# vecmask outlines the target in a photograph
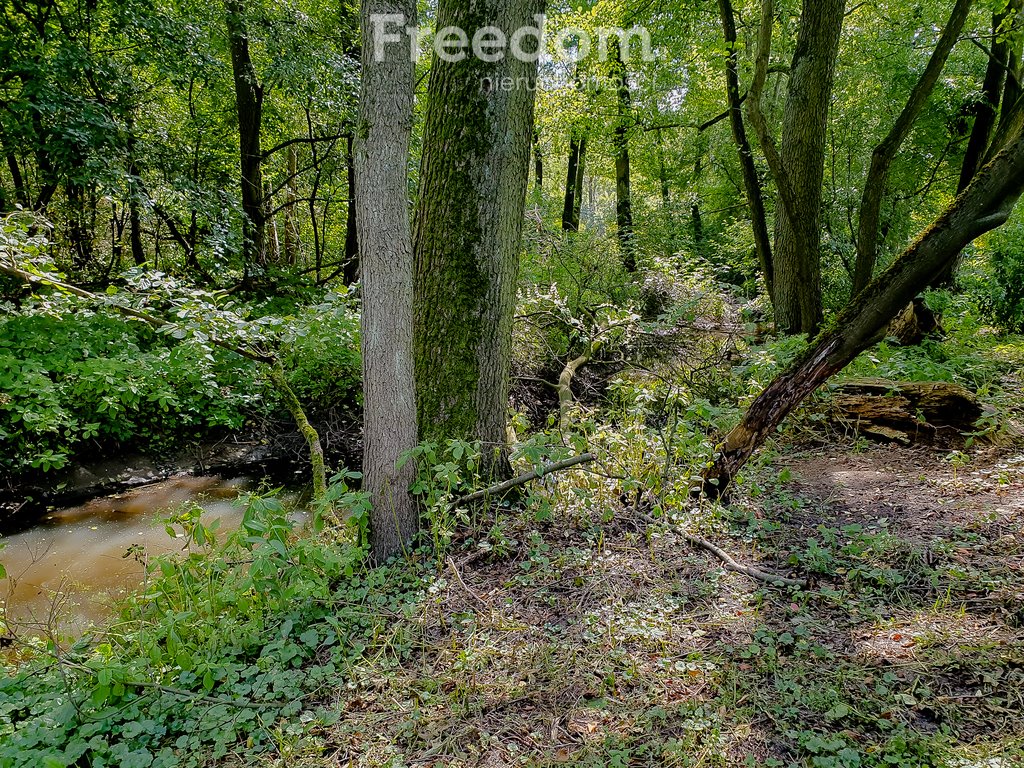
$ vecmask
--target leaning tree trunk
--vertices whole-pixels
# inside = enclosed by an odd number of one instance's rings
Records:
[[[974,0],[957,0],[927,65],[911,92],[903,109],[889,133],[873,151],[868,174],[864,185],[859,215],[856,261],[851,295],[856,296],[870,281],[875,268],[879,243],[879,227],[881,206],[886,190],[891,165],[931,94],[966,21]],[[958,191],[962,191],[967,185],[963,184]],[[988,137],[986,133],[985,145],[987,149]]]
[[[744,125],[738,65],[737,34],[734,13],[730,0],[719,0],[719,7],[727,49],[726,64],[726,80],[730,125],[734,141],[738,150],[745,193],[750,211],[752,232],[758,260],[769,298],[774,295],[774,272],[771,239],[768,229],[762,186]]]
[[[978,170],[984,163],[990,147],[1002,98],[1008,83],[1007,72],[1014,73],[1009,57],[1019,44],[1020,32],[1014,28],[1020,8],[1020,0],[1014,0],[1006,8],[993,15],[991,48],[982,86],[982,99],[975,106],[975,118],[969,137],[961,167],[957,191],[961,192],[968,186]],[[940,288],[949,286],[953,283],[960,260],[956,258],[932,280],[931,287]],[[1011,108],[1016,101],[1006,101],[1004,109]],[[1016,95],[1015,85],[1010,85],[1009,95]]]
[[[913,244],[909,246],[891,267],[875,278],[790,367],[776,378],[750,405],[739,424],[728,434],[713,465],[704,475],[702,490],[709,497],[718,498],[751,455],[801,401],[876,341],[892,319],[928,284],[932,277],[957,257],[961,250],[982,234],[1002,225],[1009,216],[1024,187],[1024,135],[1018,130],[1006,147],[978,174],[970,185]]]
[[[418,512],[408,488],[416,476],[413,461],[402,463],[402,455],[417,445],[417,433],[413,354],[413,259],[407,183],[414,86],[414,65],[409,59],[408,28],[415,28],[417,7],[415,0],[363,0],[361,9],[363,44],[359,126],[354,143],[355,191],[360,262],[362,269],[362,305],[361,326],[364,409],[363,487],[371,496],[370,540],[373,557],[380,562],[400,553],[418,529]],[[381,45],[383,56],[375,56],[374,15],[399,13],[406,20],[396,28],[404,41]]]
[[[261,135],[262,113],[264,93],[251,58],[246,21],[244,0],[225,0],[226,22],[231,57],[239,136],[240,160],[240,179],[243,215],[243,259],[246,277],[250,277],[249,268],[254,265],[265,266],[264,238],[266,218],[263,193]]]
[[[780,160],[793,195],[792,206],[783,199],[777,210],[774,255],[774,307],[777,326],[782,332],[816,334],[822,320],[820,253],[820,216],[826,144],[827,121],[846,0],[804,0],[795,53],[791,65],[786,105],[783,112]]]
[[[471,55],[457,62],[445,62],[435,55],[431,68],[414,240],[416,261],[415,303],[417,404],[421,439],[440,442],[455,438],[482,442],[491,468],[498,473],[511,471],[505,453],[512,333],[519,251],[529,169],[537,64],[509,55],[494,63]],[[451,25],[468,31],[495,25],[507,35],[531,25],[544,6],[541,0],[480,0],[472,5],[457,0],[439,1],[437,28]],[[522,43],[535,46],[538,40],[529,34]]]

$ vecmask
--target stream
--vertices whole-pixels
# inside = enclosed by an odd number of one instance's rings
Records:
[[[146,559],[182,549],[182,541],[168,535],[163,520],[184,504],[194,502],[203,508],[202,520],[206,524],[220,518],[219,536],[240,526],[243,510],[234,500],[251,485],[248,479],[224,480],[218,477],[180,476],[117,495],[94,499],[80,506],[51,511],[32,528],[0,538],[0,558],[8,577],[0,580],[0,598],[11,633],[56,636],[76,635],[113,615],[117,600],[139,588],[144,580]]]

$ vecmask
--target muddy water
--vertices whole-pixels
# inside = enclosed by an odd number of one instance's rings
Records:
[[[111,615],[116,600],[143,585],[146,559],[182,548],[183,540],[170,537],[162,520],[189,501],[199,503],[204,510],[202,518],[207,525],[219,517],[222,534],[241,525],[242,509],[233,502],[247,484],[241,480],[224,481],[216,477],[179,477],[112,497],[96,499],[81,506],[53,511],[34,528],[1,538],[0,562],[5,566],[8,578],[0,580],[0,595],[11,630],[17,633],[48,634],[56,630],[61,635],[76,634]]]

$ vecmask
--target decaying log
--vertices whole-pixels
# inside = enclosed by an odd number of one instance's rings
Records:
[[[849,379],[832,387],[831,415],[834,420],[856,429],[861,435],[887,442],[896,442],[906,445],[920,441],[931,442],[944,430],[960,433],[971,432],[984,411],[973,393],[959,385],[946,382],[902,382],[873,378]]]

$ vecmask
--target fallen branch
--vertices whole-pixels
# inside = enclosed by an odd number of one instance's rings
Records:
[[[572,381],[579,369],[588,363],[601,347],[601,341],[596,341],[589,345],[585,353],[567,363],[559,377],[557,388],[559,403],[559,429],[563,432],[567,430],[574,400],[571,388]]]
[[[718,546],[700,537],[685,533],[675,524],[668,520],[661,521],[640,512],[641,518],[653,525],[668,523],[675,533],[692,545],[713,555],[719,559],[727,569],[746,575],[756,580],[778,585],[792,587],[806,588],[808,583],[804,580],[789,578],[751,566],[740,563]]]
[[[479,500],[492,495],[503,494],[509,490],[558,471],[595,461],[597,457],[591,453],[586,453],[574,457],[547,464],[513,478],[461,497],[455,500],[455,506]]]

